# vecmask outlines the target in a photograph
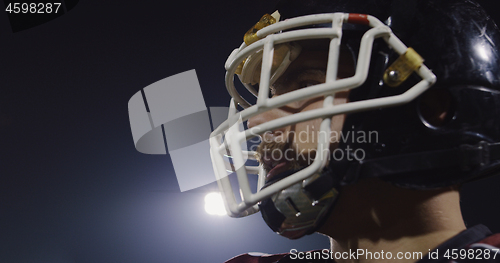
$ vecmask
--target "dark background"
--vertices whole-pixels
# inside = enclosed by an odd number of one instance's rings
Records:
[[[229,99],[224,86],[224,63],[229,53],[241,43],[243,34],[266,12],[272,12],[276,1],[113,1],[81,0],[72,10],[49,22],[14,33],[4,8],[0,12],[0,263],[23,262],[79,263],[112,262],[222,262],[240,253],[258,251],[271,253],[286,252],[291,249],[308,250],[328,247],[328,239],[316,234],[293,242],[272,233],[258,215],[237,219],[208,215],[204,210],[203,198],[211,186],[180,193],[169,155],[144,155],[135,150],[129,124],[127,104],[131,96],[144,87],[163,78],[192,69],[196,70],[207,106],[227,106]],[[500,178],[491,178],[464,186],[462,198],[463,213],[468,226],[484,223],[495,232],[500,232],[499,193]],[[498,4],[493,1],[482,1],[498,20]]]

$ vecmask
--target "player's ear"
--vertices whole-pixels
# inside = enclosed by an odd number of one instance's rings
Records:
[[[453,118],[454,110],[454,104],[452,96],[447,89],[432,89],[421,95],[418,106],[422,119],[429,124],[435,127],[439,127],[443,125]]]

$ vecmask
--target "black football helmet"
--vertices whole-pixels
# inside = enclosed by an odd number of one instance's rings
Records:
[[[315,231],[332,207],[342,185],[357,183],[359,179],[376,177],[402,187],[417,189],[432,189],[454,185],[496,174],[500,171],[500,31],[481,6],[472,0],[281,0],[276,8],[281,17],[267,15],[245,35],[245,42],[231,54],[226,63],[226,86],[233,99],[231,103],[232,109],[227,121],[214,131],[211,138],[211,151],[215,172],[224,197],[229,214],[236,217],[250,214],[260,209],[267,224],[275,231],[290,238],[296,238]],[[252,152],[241,148],[241,142],[272,129],[316,118],[323,118],[325,130],[329,131],[328,119],[337,114],[346,114],[342,134],[361,134],[376,131],[377,137],[375,141],[343,139],[339,141],[338,149],[362,149],[362,158],[352,151],[350,158],[335,158],[319,154],[311,166],[283,173],[266,183],[265,169],[249,167],[247,160],[252,158]],[[301,40],[325,38],[329,41],[329,57],[326,82],[272,98],[268,98],[269,88],[301,50]],[[344,105],[330,106],[305,114],[278,119],[240,132],[237,124],[265,111],[285,105],[295,100],[319,96],[327,98],[339,90],[349,90],[349,102]],[[356,64],[355,76],[336,80],[338,53],[341,47],[350,52]],[[236,200],[226,172],[227,167],[237,174],[241,195],[241,203]],[[232,82],[237,74],[247,91],[258,99],[255,104],[249,102]],[[248,177],[252,174],[258,174],[259,180],[256,190],[251,190]],[[324,139],[317,147],[329,148],[329,139]],[[443,118],[435,118],[439,112],[446,112]],[[238,106],[244,109],[238,112]]]

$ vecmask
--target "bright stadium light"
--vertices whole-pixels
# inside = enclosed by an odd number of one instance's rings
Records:
[[[205,197],[205,209],[208,214],[213,215],[227,215],[224,206],[221,194],[216,192],[211,192],[213,193],[208,193]]]

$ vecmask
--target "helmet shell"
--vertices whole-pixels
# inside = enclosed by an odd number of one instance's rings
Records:
[[[308,0],[285,0],[278,3],[278,9],[284,18],[319,13],[338,12],[370,14],[385,22],[406,45],[413,48],[424,58],[426,66],[430,68],[437,77],[437,82],[427,93],[442,94],[434,99],[434,103],[446,103],[439,100],[443,97],[448,98],[447,117],[441,125],[432,125],[425,116],[422,98],[425,94],[410,103],[400,106],[350,114],[346,118],[342,132],[344,137],[351,133],[351,138],[340,141],[339,148],[362,149],[364,154],[362,160],[353,156],[349,159],[354,161],[343,160],[330,163],[330,169],[345,183],[352,183],[360,178],[379,177],[400,186],[422,189],[443,187],[460,183],[476,178],[498,173],[500,161],[492,155],[485,160],[463,164],[472,158],[465,148],[497,149],[489,146],[500,141],[500,62],[499,58],[500,34],[497,26],[480,5],[471,0],[412,0],[408,1],[386,0]],[[419,80],[413,75],[397,88],[386,86],[382,77],[385,70],[399,56],[380,41],[374,43],[369,76],[364,84],[350,92],[349,101],[357,101],[400,94],[406,91]],[[353,51],[353,56],[357,54],[356,40],[342,39]],[[371,133],[378,136],[371,138],[359,139],[359,135]]]

